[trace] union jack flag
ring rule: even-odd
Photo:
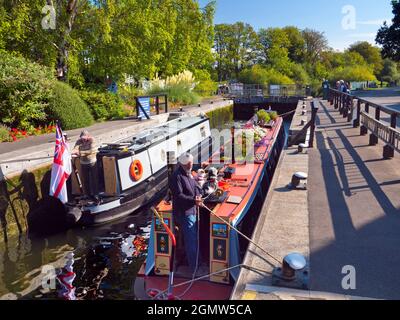
[[[50,196],[57,198],[64,204],[68,202],[67,188],[66,183],[70,176],[72,172],[71,154],[70,153],[68,144],[66,140],[58,122],[56,125],[56,142],[53,165],[52,168],[50,190]]]

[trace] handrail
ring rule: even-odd
[[[357,128],[361,126],[360,133],[362,135],[366,135],[370,130],[370,145],[372,146],[377,145],[379,139],[386,143],[384,148],[383,157],[386,159],[390,159],[394,157],[394,151],[400,152],[400,133],[397,129],[397,123],[400,116],[400,111],[395,110],[352,95],[348,93],[342,92],[334,89],[330,89],[329,94],[329,98],[330,102],[344,117],[348,117],[348,122],[353,121],[353,127]],[[381,122],[381,112],[388,114],[390,117],[390,123]],[[370,115],[370,108],[375,108],[375,116]],[[362,110],[362,106],[364,106],[364,111]]]
[[[314,99],[311,103],[312,114],[311,119],[304,127],[304,128],[293,137],[291,138],[289,144],[288,142],[288,147],[291,147],[295,145],[300,142],[300,141],[308,131],[310,128],[310,140],[308,145],[309,149],[314,147],[314,138],[316,126],[316,122],[317,114],[319,109],[318,105]]]
[[[400,131],[390,127],[386,124],[379,120],[374,119],[372,116],[364,112],[361,113],[363,126],[384,142],[389,146],[394,149],[398,152],[400,152]]]
[[[160,94],[156,94],[141,96],[135,97],[136,107],[137,116],[139,117],[140,113],[140,111],[144,114],[147,119],[150,119],[151,113],[151,108],[155,108],[157,116],[158,115],[159,115],[161,111],[160,107],[163,106],[164,108],[164,112],[168,114],[168,98],[167,94],[162,93]],[[141,104],[139,100],[144,98],[149,99],[150,101],[150,114],[147,113],[147,112]],[[165,98],[163,102],[160,101],[160,97],[161,97]],[[152,99],[154,100],[152,104]]]

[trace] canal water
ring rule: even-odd
[[[132,286],[139,269],[146,257],[152,215],[150,209],[146,208],[136,214],[103,226],[92,228],[77,227],[51,236],[34,236],[24,235],[16,239],[12,239],[6,244],[0,242],[0,298],[17,299],[63,299],[62,292],[59,287],[55,291],[41,282],[44,274],[51,276],[53,268],[59,271],[66,263],[66,255],[73,251],[74,257],[73,270],[76,276],[73,282],[75,289],[75,298],[82,300],[114,299],[136,299]],[[287,120],[285,124],[287,137],[291,121]]]

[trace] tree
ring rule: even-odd
[[[288,74],[290,70],[289,48],[290,44],[289,38],[287,34],[283,29],[277,28],[270,28],[268,29],[260,29],[258,36],[261,47],[261,62],[278,71],[285,74]]]
[[[102,83],[106,79],[121,80],[127,73],[138,80],[142,78],[152,78],[156,75],[167,76],[189,69],[194,72],[198,69],[212,70],[213,60],[212,47],[213,43],[215,2],[211,2],[201,9],[197,0],[31,0],[30,0],[0,0],[0,46],[9,51],[18,52],[27,58],[55,69],[60,80],[66,80],[76,86],[82,85],[85,81]],[[56,21],[55,29],[46,29],[42,27],[43,14],[42,9],[45,4],[55,7]]]
[[[393,83],[397,84],[398,83],[396,82],[400,80],[400,73],[397,65],[394,61],[389,59],[385,59],[383,63],[383,67],[380,74],[379,73],[378,79],[382,82],[384,81],[389,83]]]
[[[255,65],[240,72],[238,80],[242,82],[248,84],[262,84],[266,85],[273,84],[292,84],[295,82],[285,75],[274,69],[259,65]]]
[[[376,42],[382,46],[382,54],[384,58],[390,58],[396,61],[400,61],[400,0],[392,0],[392,4],[394,17],[392,20],[392,24],[389,26],[385,20],[383,26],[379,30],[376,37]]]
[[[326,50],[328,46],[328,42],[324,34],[325,33],[310,29],[306,29],[302,31],[302,33],[305,42],[306,58],[306,62],[310,64],[316,63],[319,59],[322,53],[322,52]]]
[[[381,55],[381,51],[378,47],[372,46],[369,42],[363,41],[361,42],[357,42],[351,45],[348,50],[350,52],[356,52],[361,55],[368,64],[373,66],[374,72],[375,75],[379,75],[382,70],[383,66],[383,60]]]
[[[369,67],[365,66],[347,66],[343,67],[340,67],[335,69],[330,72],[329,79],[332,81],[336,81],[340,79],[342,79],[346,81],[354,81],[358,82],[365,81],[374,81],[377,79],[376,78]]]
[[[68,63],[70,53],[74,51],[76,42],[72,34],[76,26],[76,19],[85,12],[89,5],[88,0],[70,0],[66,1],[58,0],[48,0],[44,1],[36,0],[25,0],[4,2],[2,8],[6,18],[2,23],[8,30],[2,34],[2,41],[5,50],[22,53],[26,58],[56,68],[57,76],[60,80],[66,80],[68,73]],[[44,26],[43,22],[52,11],[43,11],[45,5],[54,9],[55,17],[54,15],[55,29],[49,23],[49,28]]]
[[[306,44],[301,31],[296,27],[292,26],[288,26],[288,27],[283,28],[283,30],[286,34],[289,40],[289,44],[288,48],[289,56],[290,60],[291,60],[296,63],[302,63],[304,62],[305,54],[306,54],[305,49]]]
[[[374,66],[367,63],[367,62],[362,55],[355,51],[347,51],[343,53],[343,66],[365,66],[369,67],[372,71]]]
[[[251,26],[242,22],[238,22],[234,24],[220,24],[215,26],[215,41],[214,48],[216,55],[216,67],[218,74],[218,80],[221,81],[238,77],[241,70],[245,69],[255,64],[257,59],[258,38],[257,34]]]

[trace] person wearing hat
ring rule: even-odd
[[[185,250],[187,259],[192,272],[194,272],[198,263],[197,259],[198,237],[197,231],[198,227],[197,208],[202,205],[202,203],[200,190],[197,185],[197,183],[192,174],[194,159],[191,154],[185,153],[179,159],[179,163],[178,167],[171,177],[170,188],[172,194],[173,204],[173,212],[175,220],[180,226],[182,231],[185,244]]]
[[[97,160],[96,156],[97,152],[95,145],[95,140],[91,136],[87,130],[83,130],[80,135],[80,137],[76,143],[71,155],[79,157],[80,161],[81,169],[83,191],[85,196],[93,199],[98,200],[98,183]]]

